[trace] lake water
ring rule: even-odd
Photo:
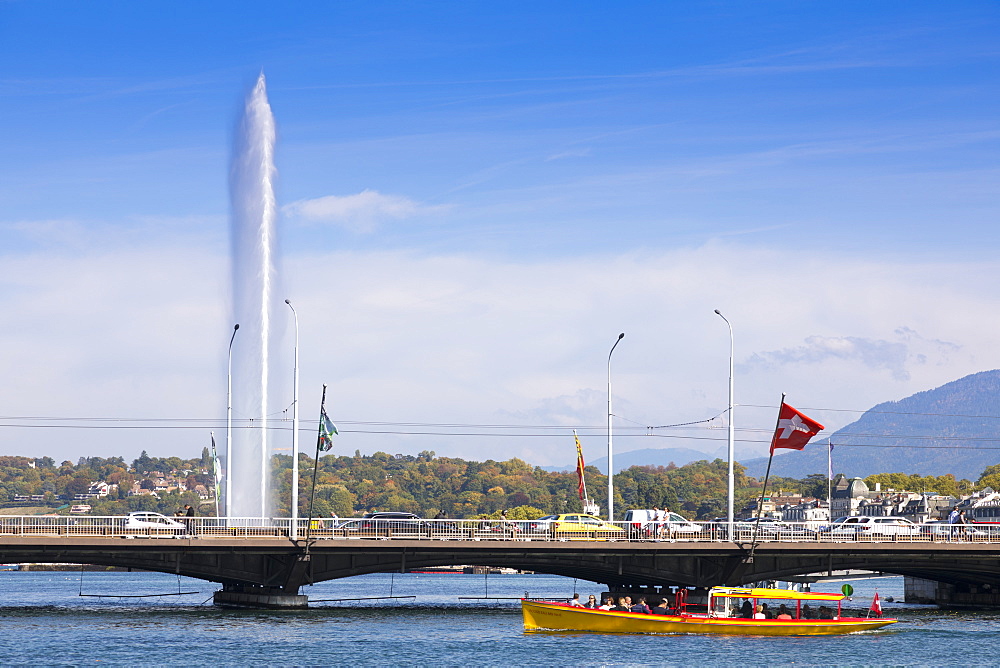
[[[93,572],[1,572],[0,625],[0,664],[7,665],[263,665],[610,665],[978,665],[995,663],[1000,655],[1000,613],[954,613],[923,606],[884,602],[885,614],[902,620],[889,630],[845,636],[806,638],[695,636],[605,635],[524,631],[516,600],[459,600],[463,596],[518,597],[525,594],[566,598],[576,590],[583,596],[604,591],[601,585],[548,575],[381,574],[320,583],[302,590],[313,599],[411,595],[417,598],[317,603],[303,611],[235,611],[218,609],[210,603],[216,584],[155,573]],[[851,607],[866,609],[876,587],[881,597],[902,599],[901,577],[851,581],[856,590]],[[178,592],[198,592],[146,598],[95,598],[90,595],[161,594]],[[839,591],[840,582],[816,586],[814,590]]]

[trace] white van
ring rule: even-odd
[[[654,511],[647,509],[627,510],[624,521],[631,524],[630,529],[635,532],[641,532],[650,537],[661,536],[667,536],[677,534],[693,534],[703,531],[703,526],[692,522],[675,512],[667,512],[663,522],[658,526],[655,520]]]

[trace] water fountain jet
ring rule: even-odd
[[[241,323],[240,342],[233,352],[233,413],[241,427],[234,432],[231,462],[226,462],[233,495],[226,500],[226,514],[231,517],[267,517],[273,512],[268,490],[270,445],[269,423],[274,409],[271,367],[275,356],[274,316],[276,311],[277,277],[276,203],[274,154],[276,133],[274,119],[267,96],[265,78],[262,72],[247,97],[236,132],[230,175],[233,307],[234,321]]]

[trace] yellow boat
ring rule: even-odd
[[[582,608],[562,603],[521,599],[521,605],[525,630],[562,630],[613,633],[689,633],[735,635],[791,636],[808,635],[831,635],[873,630],[895,623],[897,619],[881,618],[850,618],[840,616],[843,594],[803,592],[784,589],[717,587],[709,591],[707,613],[688,613],[684,589],[675,602],[675,614],[664,615]],[[732,616],[739,613],[732,604],[733,599],[750,600],[754,610],[760,601],[774,601],[795,602],[794,610],[788,610],[792,619],[750,619]],[[835,614],[830,607],[828,619],[804,619],[802,605],[837,602]]]

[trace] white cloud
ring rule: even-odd
[[[729,333],[712,309],[719,308],[733,322],[738,362],[736,384],[738,437],[753,439],[774,420],[771,408],[785,390],[795,406],[860,410],[999,365],[992,335],[1000,326],[989,285],[979,279],[998,270],[990,264],[913,264],[839,259],[836,280],[821,270],[832,258],[797,259],[785,253],[734,245],[715,245],[699,249],[517,262],[467,255],[424,255],[403,252],[321,253],[285,257],[285,283],[299,315],[302,418],[317,415],[320,389],[328,382],[328,408],[344,432],[336,445],[344,451],[435,452],[474,459],[520,457],[539,465],[572,462],[572,426],[594,427],[580,433],[589,457],[596,456],[605,443],[607,354],[619,331],[627,332],[613,359],[617,451],[654,447],[691,447],[712,453],[725,441],[718,429],[657,432],[669,438],[648,438],[643,427],[703,419],[719,413],[727,403]],[[0,333],[0,400],[7,416],[133,417],[214,420],[217,439],[224,425],[226,348],[230,333],[226,256],[179,243],[121,246],[107,252],[96,238],[92,247],[6,259],[0,267],[0,307],[14,324]],[[108,430],[0,429],[0,453],[47,453],[60,460],[85,454],[134,457],[140,453],[198,455],[213,425],[207,422],[194,429]],[[531,437],[500,429],[475,430],[478,436],[355,433],[357,421],[489,425],[547,425],[567,428]],[[854,419],[852,413],[809,411],[832,430]],[[289,322],[277,334],[291,350]],[[374,431],[417,431],[412,428],[382,427]]]
[[[725,407],[728,364],[728,329],[711,311],[718,306],[735,325],[737,361],[797,347],[806,339],[828,354],[806,357],[809,363],[738,368],[736,401],[744,406],[774,404],[785,389],[802,405],[862,410],[997,364],[986,326],[976,320],[993,298],[975,279],[993,268],[838,261],[842,272],[835,283],[815,268],[827,260],[794,260],[781,253],[730,246],[717,246],[694,250],[524,263],[504,262],[468,256],[431,257],[401,253],[333,254],[294,263],[293,283],[311,287],[319,301],[305,307],[320,320],[311,325],[324,336],[305,345],[323,348],[343,414],[404,421],[602,426],[607,353],[619,330],[628,333],[614,356],[615,411],[624,426],[674,423],[709,417]],[[566,456],[549,455],[550,441],[500,437],[471,441],[422,439],[436,452],[496,457],[515,454],[541,463],[563,463]],[[905,327],[953,342],[950,357],[936,353],[936,343],[905,342],[894,331]],[[773,415],[746,407],[737,411],[740,428],[765,427]],[[622,450],[650,446],[642,429],[616,440]],[[664,441],[659,443],[715,451],[717,441]],[[900,345],[933,361],[901,360]],[[829,425],[845,424],[852,414],[823,416]],[[708,430],[702,436],[721,439],[725,436]]]
[[[337,196],[333,195],[312,199],[300,200],[287,205],[283,210],[287,216],[308,222],[335,224],[356,233],[372,233],[387,221],[403,220],[444,210],[448,207],[425,205],[403,196],[382,194],[374,190],[366,189],[360,193],[346,196]]]
[[[893,330],[897,341],[850,336],[826,336],[814,335],[806,338],[803,345],[772,351],[764,351],[752,354],[742,366],[745,371],[751,372],[757,369],[794,365],[817,364],[830,359],[855,362],[872,370],[888,370],[894,380],[906,381],[910,379],[912,366],[932,363],[938,365],[946,364],[951,354],[960,351],[963,346],[951,342],[934,339],[926,339],[910,327],[903,326]]]

